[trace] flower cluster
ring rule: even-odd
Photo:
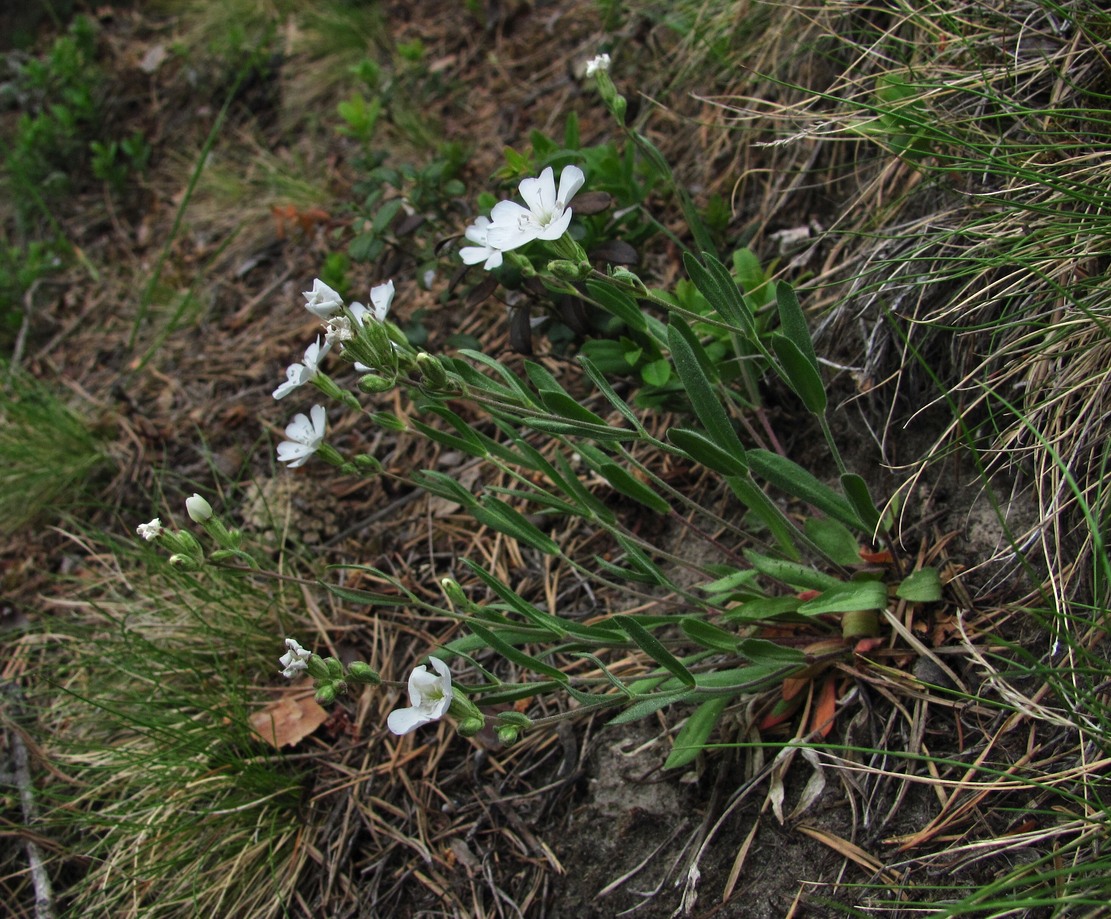
[[[324,340],[319,336],[307,346],[302,361],[289,365],[286,371],[286,380],[273,391],[273,397],[279,401],[309,382],[327,395],[348,402],[350,394],[343,393],[320,368],[323,360],[337,342],[360,373],[370,373],[374,369],[356,358],[369,358],[373,348],[361,346],[359,332],[384,322],[389,312],[395,291],[392,280],[370,289],[371,308],[355,301],[347,307],[338,292],[319,279],[314,279],[312,290],[304,292],[306,309],[323,322]],[[312,405],[309,415],[298,412],[285,430],[286,439],[277,446],[277,459],[292,468],[303,465],[316,453],[323,452],[326,459],[335,460],[324,441],[326,426],[326,413],[323,404]]]
[[[476,245],[461,248],[460,257],[466,265],[483,263],[487,271],[498,267],[503,263],[503,253],[514,250],[536,240],[554,241],[562,237],[569,227],[573,213],[568,204],[584,183],[585,177],[580,167],[569,165],[562,170],[557,192],[553,169],[547,166],[538,177],[521,180],[518,191],[528,207],[507,199],[495,205],[489,217],[480,216],[465,231],[465,238]]]

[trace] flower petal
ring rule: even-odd
[[[541,222],[545,222],[555,206],[556,194],[553,169],[549,166],[544,169],[538,178],[527,178],[521,181],[518,192],[528,205],[530,210]]]
[[[320,442],[324,437],[326,426],[326,412],[324,406],[317,404],[312,407],[310,411],[315,435],[315,442],[314,446]]]
[[[583,171],[575,165],[568,165],[562,170],[557,201],[557,206],[564,207],[570,202],[579,189],[583,186],[585,179]]]
[[[405,708],[391,711],[387,718],[387,724],[391,732],[398,735],[405,735],[412,732],[422,725],[429,723],[435,719],[424,714],[415,708]]]
[[[383,284],[372,288],[370,292],[370,297],[374,310],[374,316],[379,322],[384,321],[389,311],[395,291],[394,284],[392,279]]]

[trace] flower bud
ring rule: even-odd
[[[440,580],[441,589],[451,604],[458,609],[464,609],[468,607],[468,601],[460,585],[452,578],[446,577]]]
[[[360,378],[358,385],[363,392],[370,393],[381,393],[393,389],[395,385],[395,381],[376,374],[366,374]]]
[[[308,672],[314,679],[321,681],[329,681],[331,677],[329,670],[324,660],[317,655],[314,654],[305,661]]]
[[[368,454],[362,454],[356,456],[352,459],[352,463],[358,471],[367,474],[372,474],[380,472],[382,468],[381,462],[373,456]]]
[[[504,725],[512,725],[521,728],[526,729],[532,726],[532,721],[522,713],[515,711],[506,711],[498,714],[498,718],[499,726]]]
[[[323,660],[327,669],[329,677],[334,680],[342,679],[344,675],[344,668],[340,661],[334,658],[330,657]]]
[[[430,387],[434,389],[441,389],[447,384],[448,380],[446,372],[441,362],[434,356],[425,352],[419,352],[416,357],[416,365]]]
[[[334,702],[336,697],[336,690],[332,684],[325,684],[318,689],[315,695],[315,700],[320,704],[330,704]]]
[[[358,683],[366,685],[378,685],[381,681],[379,674],[363,661],[356,661],[348,665],[348,670],[347,674],[350,679]]]
[[[190,518],[196,523],[202,524],[212,518],[213,512],[211,505],[207,500],[197,493],[194,493],[191,497],[187,498],[185,503],[187,512]]]
[[[499,741],[506,746],[510,746],[516,743],[519,738],[519,729],[513,725],[503,725],[498,727],[496,731]]]
[[[457,723],[457,732],[460,736],[467,737],[472,737],[478,734],[485,726],[485,719],[481,716],[464,718]]]
[[[571,281],[582,280],[590,275],[591,269],[589,264],[578,263],[562,259],[558,259],[547,262],[547,272],[562,280]]]

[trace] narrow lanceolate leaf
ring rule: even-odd
[[[731,653],[736,651],[739,639],[737,635],[696,617],[684,617],[680,623],[680,627],[687,636],[705,648]]]
[[[942,584],[938,570],[931,568],[926,568],[913,572],[904,579],[897,589],[896,596],[909,602],[926,603],[940,601],[942,596]]]
[[[825,485],[812,474],[793,461],[779,454],[761,449],[751,449],[747,457],[753,472],[780,490],[805,502],[851,528],[862,529],[868,528],[851,503],[842,495]]]
[[[837,520],[827,517],[812,517],[805,521],[804,532],[833,563],[847,567],[861,563],[859,542],[852,532]]]
[[[680,768],[694,760],[705,747],[713,731],[730,700],[726,695],[704,701],[690,716],[674,740],[672,750],[664,764],[664,769]]]
[[[771,336],[772,346],[782,371],[788,383],[809,411],[815,414],[823,414],[827,406],[827,397],[819,371],[808,359],[792,340],[781,334],[775,334]]]
[[[667,514],[670,510],[670,505],[650,488],[631,475],[628,471],[614,463],[605,463],[599,466],[598,471],[614,489],[624,495],[661,514]]]
[[[845,473],[841,475],[842,489],[869,533],[873,533],[880,527],[880,514],[871,499],[867,485],[860,475],[853,473]]]
[[[798,349],[816,372],[819,368],[807,321],[796,294],[788,284],[781,282],[776,285],[776,297],[782,332]]]
[[[672,317],[668,331],[669,345],[678,373],[697,416],[704,426],[713,442],[721,449],[744,462],[745,451],[718,396],[715,392],[703,366],[706,361],[701,346],[687,325],[677,317]]]
[[[768,529],[782,552],[791,559],[797,559],[801,557],[795,542],[795,534],[788,519],[782,509],[764,493],[762,489],[748,476],[732,476],[727,478],[727,484],[740,501],[754,513]]]
[[[748,471],[745,454],[734,455],[721,448],[702,432],[687,429],[673,428],[667,431],[666,438],[690,459],[725,475],[744,476]]]
[[[631,616],[623,615],[615,615],[610,621],[625,632],[634,643],[658,664],[676,677],[685,685],[691,687],[695,686],[695,678],[680,661],[669,652],[660,641]]]
[[[560,550],[557,544],[522,515],[507,504],[495,498],[487,496],[483,498],[481,505],[469,507],[469,511],[479,522],[538,550],[548,555],[558,555]]]
[[[648,328],[646,317],[636,300],[628,293],[615,288],[608,283],[604,284],[597,281],[587,281],[586,286],[589,297],[608,312],[625,323],[626,326],[635,331],[646,332]]]
[[[815,615],[850,612],[862,610],[877,610],[886,608],[888,598],[886,585],[877,581],[856,582],[842,583],[824,590],[818,596],[799,605],[798,612],[805,615]]]
[[[701,263],[692,253],[684,253],[684,264],[687,272],[696,287],[722,319],[741,333],[751,338],[755,335],[753,318],[736,284],[726,268],[711,256],[706,256]]]
[[[641,425],[636,415],[628,405],[615,391],[598,369],[587,357],[580,355],[578,359],[588,375],[595,385],[612,406],[626,418],[635,429],[641,429]]]
[[[526,417],[520,417],[520,423],[528,427],[547,433],[587,438],[599,442],[618,442],[636,440],[639,436],[637,432],[583,421],[571,421],[546,417]]]
[[[789,586],[802,589],[825,590],[841,585],[843,582],[832,576],[800,563],[771,557],[749,550],[744,553],[746,558],[756,570]]]
[[[786,664],[801,664],[806,662],[806,654],[799,649],[785,646],[765,639],[755,638],[747,638],[740,642],[737,649],[738,653],[754,664],[767,664],[771,665]]]
[[[570,421],[581,422],[602,427],[609,427],[605,419],[586,408],[565,392],[540,391],[539,395],[546,408],[552,413]]]
[[[556,680],[565,685],[569,682],[569,678],[559,669],[542,661],[537,658],[522,651],[508,642],[501,639],[496,632],[486,628],[473,620],[467,620],[467,627],[482,641],[490,648],[511,662],[524,668]]]

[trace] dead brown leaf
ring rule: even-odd
[[[311,734],[328,719],[328,712],[316,702],[312,695],[297,697],[287,695],[251,715],[248,720],[253,732],[263,740],[276,748],[294,745]]]

